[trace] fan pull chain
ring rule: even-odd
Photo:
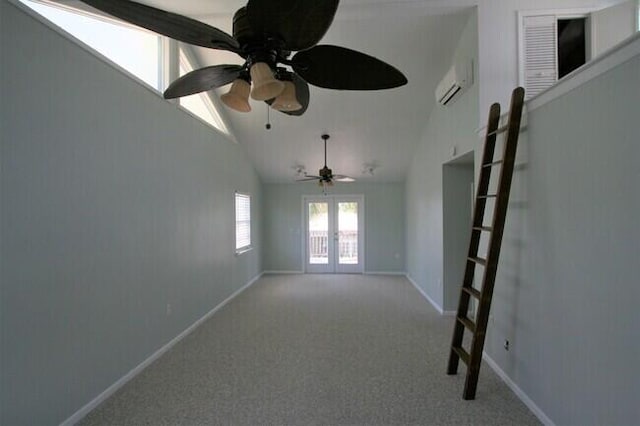
[[[267,104],[266,108],[267,110],[267,122],[265,126],[266,129],[269,130],[271,129],[270,116],[270,108]]]

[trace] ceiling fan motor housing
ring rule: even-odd
[[[247,68],[258,62],[262,62],[267,63],[275,72],[277,62],[281,59],[285,59],[291,53],[284,50],[284,42],[278,38],[272,35],[265,36],[265,35],[256,33],[250,24],[246,7],[242,7],[235,12],[233,19],[233,36],[239,43],[242,51],[247,55]]]
[[[323,168],[319,170],[319,177],[320,175],[323,179],[323,180],[327,181],[331,180],[332,176],[333,176],[332,171],[331,169],[326,166],[323,167]]]

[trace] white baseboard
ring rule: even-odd
[[[425,299],[442,315],[445,315],[445,313],[440,305],[435,302],[422,288],[420,288],[410,275],[406,274],[405,275],[405,276],[412,284]]]
[[[401,272],[393,271],[395,272],[379,271],[365,271],[364,274],[367,275],[381,275],[400,276],[406,276],[406,272]]]
[[[61,426],[71,426],[77,423],[91,411],[108,398],[147,367],[189,334],[224,306],[256,282],[263,274],[263,272],[255,277],[242,287],[195,322],[185,330],[159,349],[149,357],[118,380],[96,397],[59,425]]]
[[[544,425],[549,426],[556,426],[553,422],[531,399],[525,392],[521,390],[518,386],[498,365],[487,353],[483,351],[483,359],[494,371],[507,385]]]
[[[287,274],[304,274],[304,272],[302,271],[283,271],[271,270],[269,271],[264,271],[263,274],[268,275]]]

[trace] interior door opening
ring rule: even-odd
[[[362,223],[363,223],[364,205],[362,196],[325,196],[321,197],[304,197],[304,212],[306,227],[304,246],[305,250],[305,271],[309,273],[360,273],[364,272],[363,243],[364,238]]]
[[[443,309],[448,312],[456,310],[466,262],[473,214],[474,195],[474,155],[472,151],[453,160],[443,165]]]

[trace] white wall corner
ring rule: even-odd
[[[433,300],[422,288],[418,286],[418,285],[409,274],[405,274],[405,276],[409,281],[424,298],[442,315],[446,315],[447,314],[440,305]]]

